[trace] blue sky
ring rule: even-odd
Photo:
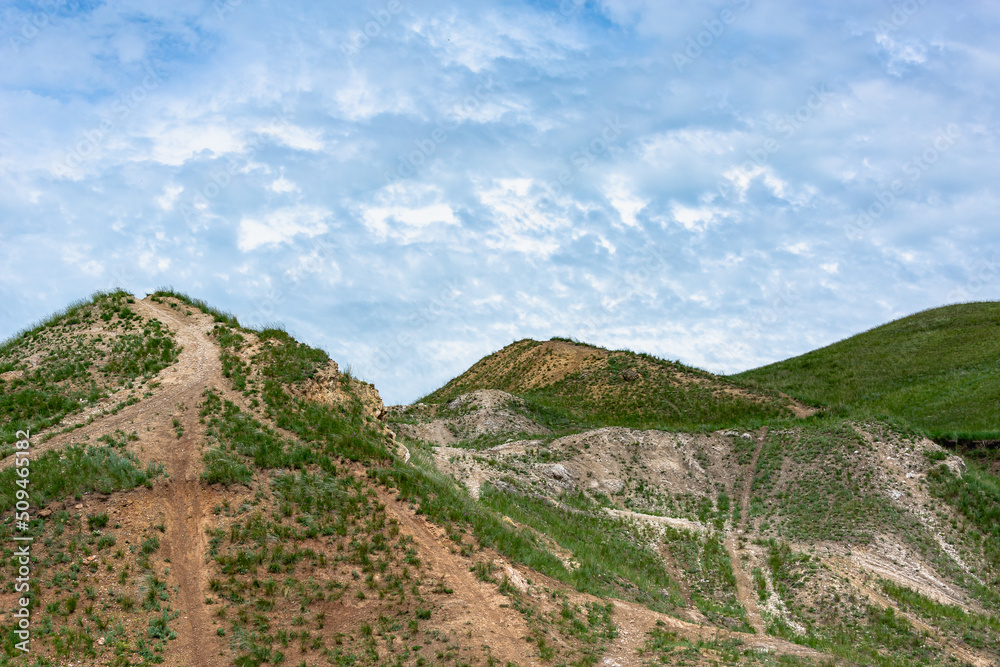
[[[998,119],[1000,6],[989,2],[809,2],[608,0],[324,3],[241,0],[100,3],[87,0],[2,1],[0,14],[0,339],[96,290],[123,287],[140,295],[167,284],[236,314],[248,325],[278,322],[376,385],[387,402],[410,402],[461,372],[478,358],[522,337],[570,336],[604,346],[639,350],[720,372],[734,372],[807,351],[903,315],[951,302],[1000,298]]]

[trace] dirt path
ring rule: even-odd
[[[737,639],[743,642],[744,648],[782,655],[789,655],[817,660],[828,659],[828,655],[808,647],[770,636],[761,636],[731,631],[707,625],[690,623],[667,615],[651,611],[639,604],[615,600],[615,612],[614,619],[619,631],[618,637],[606,652],[600,664],[612,667],[638,667],[647,663],[649,656],[640,656],[637,651],[645,645],[649,632],[658,627],[665,631],[673,632],[692,641],[705,641]]]
[[[181,439],[174,436],[173,422],[159,427],[160,437],[153,438],[148,452],[164,464],[170,476],[166,484],[158,485],[155,491],[162,500],[166,512],[165,555],[170,561],[169,584],[178,588],[171,605],[181,612],[175,626],[178,637],[169,657],[178,659],[178,665],[226,665],[220,653],[222,645],[213,631],[210,614],[205,604],[208,580],[206,531],[210,506],[207,502],[210,492],[200,482],[201,455],[198,446],[204,439],[204,426],[200,424],[198,407],[205,389],[211,387],[224,388],[226,384],[222,376],[218,351],[206,334],[211,319],[206,316],[182,317],[163,305],[136,300],[137,309],[161,321],[172,331],[183,348],[179,361],[164,373],[163,383],[172,387],[159,401],[163,416],[176,415],[184,430]]]
[[[157,483],[152,492],[165,515],[165,529],[162,553],[170,563],[169,589],[178,591],[170,597],[170,607],[181,613],[171,625],[178,638],[168,644],[168,664],[216,666],[226,664],[220,653],[224,646],[212,630],[212,621],[204,603],[208,577],[206,559],[209,491],[199,482],[200,464],[199,444],[204,438],[204,427],[199,423],[198,406],[207,387],[216,387],[226,393],[228,386],[222,377],[218,351],[206,334],[213,319],[208,315],[180,316],[167,306],[137,299],[134,306],[142,316],[159,319],[174,335],[182,350],[176,363],[162,371],[157,378],[160,383],[151,396],[114,414],[99,416],[91,423],[69,432],[56,435],[32,449],[32,457],[75,443],[92,442],[119,429],[127,432],[136,431],[140,436],[135,446],[141,459],[163,463],[169,478]],[[183,436],[177,439],[174,419],[183,426]],[[0,469],[12,465],[14,456],[0,462]]]
[[[171,413],[179,402],[197,388],[199,401],[201,389],[210,384],[227,387],[223,380],[217,351],[198,326],[194,318],[187,318],[190,322],[184,322],[167,307],[137,299],[134,305],[144,316],[157,318],[170,329],[183,349],[177,362],[160,373],[157,379],[160,383],[151,396],[133,405],[122,408],[118,413],[99,416],[91,423],[65,433],[58,433],[43,443],[32,444],[31,457],[37,457],[48,451],[87,440],[93,442],[103,435],[112,433],[116,430],[131,431],[156,421],[156,417]],[[14,457],[10,456],[0,462],[0,470],[14,464]],[[68,419],[53,428],[63,428],[74,423]],[[32,436],[41,436],[44,432]]]
[[[442,581],[453,593],[443,598],[444,627],[450,632],[459,633],[461,643],[473,646],[487,645],[500,665],[512,662],[524,665],[533,664],[532,653],[534,645],[524,640],[531,633],[522,616],[509,607],[510,600],[500,593],[496,585],[481,581],[469,570],[471,560],[452,552],[453,544],[445,535],[443,529],[430,523],[401,504],[384,487],[376,487],[380,502],[385,504],[388,512],[400,522],[401,532],[412,536],[419,555],[433,577]],[[472,626],[466,624],[470,619],[475,621]]]
[[[766,628],[758,606],[757,595],[749,576],[742,565],[736,538],[738,534],[742,535],[748,523],[752,493],[752,488],[759,460],[759,456],[767,436],[767,427],[763,427],[758,435],[756,447],[750,463],[744,473],[743,484],[740,499],[740,519],[736,530],[729,533],[725,539],[724,544],[730,558],[736,582],[737,596],[738,600],[746,610],[747,620],[756,633],[762,635],[766,634]]]
[[[778,393],[788,401],[788,406],[789,408],[797,418],[806,418],[817,414],[820,410],[806,405],[800,401],[782,392]]]

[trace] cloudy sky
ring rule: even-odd
[[[441,384],[484,355],[522,337],[570,336],[604,346],[645,351],[719,372],[734,372],[804,352],[912,312],[952,302],[1000,298],[998,119],[1000,6],[993,2],[562,0],[309,2],[252,0],[96,1],[90,0],[0,1],[0,339],[96,290],[121,286],[139,295],[167,284],[236,314],[247,325],[277,322],[376,384],[387,402],[410,402]]]

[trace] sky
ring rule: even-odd
[[[737,372],[809,351],[902,316],[949,303],[1000,299],[998,122],[1000,85],[1000,5],[992,2],[870,1],[807,2],[622,0],[279,2],[260,0],[0,1],[0,340],[96,290],[123,288],[140,296],[167,285],[235,314],[250,327],[278,323],[376,386],[387,404],[412,402],[465,370],[478,359],[518,339],[564,336],[607,347],[641,351],[721,373]]]

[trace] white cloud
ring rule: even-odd
[[[892,74],[897,75],[901,73],[904,66],[924,64],[927,60],[926,47],[918,41],[912,39],[904,40],[898,40],[888,33],[881,33],[876,36],[876,42],[887,54],[889,58],[888,71]]]
[[[438,233],[441,226],[455,226],[460,222],[451,204],[445,201],[441,188],[406,181],[402,181],[382,188],[376,196],[374,203],[357,207],[359,215],[366,229],[382,240],[393,240],[404,245],[419,240],[442,240],[446,238]]]
[[[276,193],[282,194],[294,192],[299,192],[300,188],[294,183],[290,181],[283,176],[281,176],[270,184],[267,188]]]
[[[804,241],[793,244],[790,244],[783,247],[783,250],[792,254],[801,256],[807,254],[811,247],[810,243]]]
[[[167,166],[178,166],[198,155],[207,152],[212,158],[231,153],[240,152],[244,149],[245,141],[241,133],[230,125],[219,123],[157,123],[150,127],[146,136],[153,144],[149,158]],[[146,159],[145,153],[133,153],[133,159]],[[124,149],[133,144],[129,142],[121,146]]]
[[[565,209],[556,211],[542,209],[542,201],[535,193],[538,188],[534,180],[525,178],[501,178],[480,186],[475,193],[480,202],[489,212],[493,225],[485,240],[486,246],[498,250],[506,250],[543,258],[551,256],[560,246],[562,241],[578,237],[580,232],[572,232],[568,235],[556,235],[557,230],[561,230],[572,225]],[[562,201],[561,205],[566,206],[568,202]]]
[[[730,131],[723,132],[701,128],[689,128],[650,135],[643,139],[641,145],[641,156],[643,160],[653,166],[661,167],[689,162],[693,156],[721,156],[733,153],[735,149],[744,139],[742,133]]]
[[[418,237],[421,231],[435,224],[456,225],[458,221],[451,206],[445,203],[436,203],[418,207],[394,206],[378,206],[365,209],[363,214],[364,224],[381,238],[392,236],[402,240],[411,241]]]
[[[675,221],[689,231],[704,231],[710,224],[716,220],[717,214],[717,210],[707,206],[695,207],[688,207],[678,203],[674,203],[671,210],[671,215]]]
[[[164,189],[163,194],[156,199],[157,204],[165,211],[170,211],[172,210],[180,195],[184,190],[184,186],[173,184],[168,184]]]
[[[621,176],[615,176],[610,179],[605,189],[605,194],[609,201],[618,213],[622,224],[633,228],[639,224],[636,217],[650,202],[635,195],[626,179]]]
[[[268,124],[257,128],[257,132],[262,135],[266,135],[289,147],[299,150],[308,151],[321,151],[324,147],[321,130],[309,130],[295,125],[273,121]]]
[[[355,122],[368,120],[380,114],[389,113],[401,114],[415,112],[416,108],[411,98],[400,88],[391,88],[380,86],[378,82],[362,72],[355,71],[350,74],[345,83],[341,84],[333,94],[340,115],[346,120]]]
[[[238,248],[245,253],[266,245],[276,245],[289,242],[297,236],[302,235],[311,238],[324,233],[329,229],[325,221],[332,215],[329,211],[320,207],[302,205],[278,209],[260,217],[245,217],[239,222]]]
[[[741,201],[745,201],[747,192],[753,180],[760,178],[763,183],[771,192],[774,196],[780,199],[789,200],[790,196],[788,182],[779,177],[771,166],[744,166],[735,167],[724,172],[723,176],[734,185]]]

